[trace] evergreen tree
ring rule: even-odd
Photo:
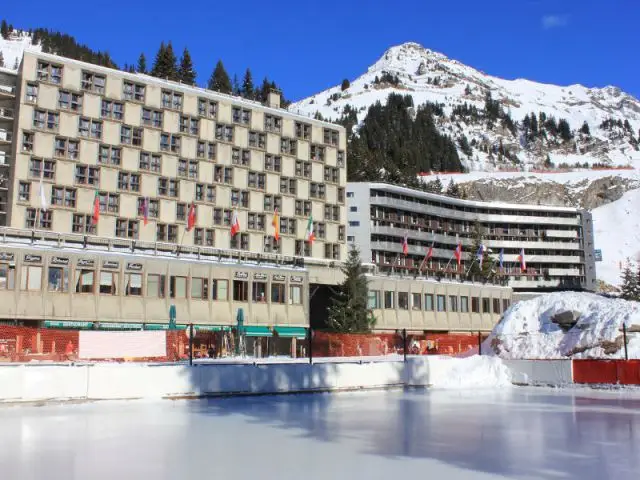
[[[242,85],[242,89],[241,93],[244,98],[251,99],[255,99],[255,91],[251,72],[249,68],[247,68],[243,79]]]
[[[3,53],[4,52],[0,51],[0,68],[4,68],[5,66]]]
[[[467,96],[471,95],[472,91],[470,86],[471,85],[467,84],[464,91],[464,94]]]
[[[467,157],[471,157],[473,152],[466,136],[464,134],[458,139],[458,143],[461,150]]]
[[[349,252],[348,257],[343,268],[344,280],[335,293],[332,299],[332,304],[329,308],[328,325],[332,331],[343,333],[369,333],[375,324],[375,319],[368,307],[368,281],[360,259],[360,253],[357,247],[352,247]]]
[[[484,245],[484,231],[480,223],[477,220],[474,225],[473,234],[473,244],[471,248],[472,262],[468,269],[467,278],[479,278],[484,281],[491,279],[494,275],[494,259],[490,257],[486,245],[481,256],[482,258],[482,265],[481,265],[479,253],[481,245]]]
[[[162,42],[156,55],[156,57],[150,74],[155,77],[177,81],[179,80],[177,62],[172,46],[170,42],[166,45]]]
[[[208,89],[228,94],[232,93],[232,85],[228,73],[227,73],[221,60],[218,61],[214,70],[212,73],[208,83]]]
[[[145,53],[141,53],[138,60],[137,71],[139,73],[146,74],[147,72],[147,67],[146,58],[144,54]]]
[[[343,91],[347,90],[350,86],[350,83],[348,79],[343,79],[341,86],[341,90]]]
[[[580,130],[581,133],[585,135],[590,135],[590,129],[588,123],[585,121],[582,126]]]
[[[257,100],[264,103],[268,100],[268,95],[271,89],[271,84],[267,77],[266,76],[263,80],[263,81],[261,86],[257,92],[256,96],[256,100]]]
[[[0,24],[0,32],[1,36],[5,39],[8,39],[9,37],[9,29],[6,20],[3,19]]]
[[[622,284],[620,288],[620,298],[627,300],[639,300],[637,296],[638,290],[638,279],[640,276],[640,267],[637,273],[633,271],[631,263],[628,259],[622,272]]]
[[[179,79],[183,84],[194,86],[195,85],[196,75],[190,54],[186,46],[180,61],[180,65],[178,73]]]
[[[566,119],[560,119],[558,122],[558,132],[562,140],[566,142],[567,141],[571,140],[573,137],[570,127]]]
[[[461,193],[459,185],[456,182],[455,184],[452,178],[449,183],[445,192],[445,195],[455,198],[461,198]]]

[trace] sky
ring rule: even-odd
[[[565,85],[580,83],[590,87],[617,86],[640,99],[640,0],[327,0],[316,2],[302,0],[242,1],[191,0],[187,3],[164,0],[150,2],[113,0],[92,5],[83,0],[28,0],[16,1],[1,0],[0,17],[20,28],[46,27],[67,33],[94,49],[107,50],[118,64],[135,63],[141,51],[152,61],[161,41],[171,41],[176,52],[188,48],[194,61],[199,83],[205,85],[217,60],[221,58],[229,74],[241,76],[250,67],[256,84],[266,75],[281,87],[287,99],[298,100],[340,83],[345,78],[352,80],[360,75],[392,46],[411,40],[492,75],[508,79],[523,78],[541,82]]]

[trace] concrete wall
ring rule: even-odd
[[[570,360],[503,360],[503,362],[511,372],[512,383],[526,385],[564,385],[573,383],[573,362]]]

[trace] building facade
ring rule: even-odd
[[[471,252],[476,226],[480,227],[483,243],[488,249],[497,277],[516,290],[570,289],[595,290],[595,266],[592,217],[589,212],[578,209],[527,205],[478,202],[458,199],[380,183],[349,183],[347,187],[347,221],[348,243],[358,245],[363,262],[373,263],[379,272],[396,272],[411,275],[443,276],[453,279],[462,279],[476,256],[476,252]],[[461,265],[458,269],[454,252],[459,243],[462,247]],[[433,255],[429,261],[423,264],[427,251],[433,245]],[[403,255],[403,242],[406,234],[409,255]],[[524,249],[526,269],[521,268],[520,255]]]
[[[16,100],[17,75],[12,71],[6,69],[0,68],[0,225],[6,225],[7,221],[8,201],[10,166],[13,153],[14,123]]]

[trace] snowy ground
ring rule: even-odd
[[[452,480],[543,479],[636,479],[640,466],[640,392],[600,392],[579,389],[567,390],[511,388],[496,390],[377,392],[163,402],[105,402],[93,404],[0,408],[0,462],[3,478],[64,480],[214,478],[333,479],[444,478]]]

